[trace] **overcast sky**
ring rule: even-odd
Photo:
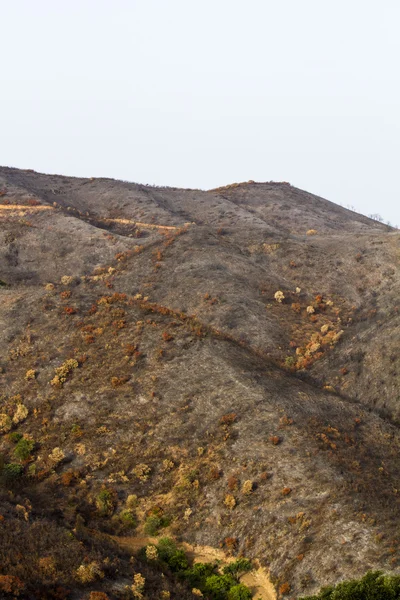
[[[208,188],[239,181],[284,181],[365,213],[379,213],[387,220],[400,225],[400,198],[398,187],[400,148],[400,0],[200,0],[0,0],[0,164],[45,172],[81,176],[106,176],[143,183]]]

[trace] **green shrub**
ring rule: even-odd
[[[114,495],[111,490],[106,489],[102,489],[97,496],[96,501],[96,506],[100,515],[103,516],[109,516],[113,514],[115,508]]]
[[[12,481],[16,479],[22,475],[23,471],[24,470],[22,465],[14,463],[5,464],[2,470],[2,475],[6,481]]]
[[[231,563],[224,567],[223,572],[225,574],[229,574],[233,576],[238,581],[243,574],[252,570],[253,566],[250,560],[245,558],[240,558],[235,561]]]
[[[144,526],[144,531],[147,535],[154,536],[158,534],[159,530],[162,526],[162,518],[156,515],[150,515],[146,520]]]
[[[188,582],[192,588],[204,588],[205,583],[206,579],[215,573],[216,565],[213,563],[195,563],[191,568],[186,570],[181,573],[181,578]]]
[[[239,583],[231,588],[228,593],[227,598],[227,600],[251,600],[252,596],[252,594],[247,586],[244,585]]]
[[[8,434],[8,439],[13,443],[18,443],[19,441],[23,436],[21,433],[17,432],[12,432]]]
[[[158,535],[160,529],[168,526],[171,520],[166,516],[161,515],[157,514],[152,514],[147,517],[144,526],[144,530],[147,535],[154,536]]]
[[[135,528],[137,525],[137,523],[135,515],[129,510],[124,510],[118,515],[121,522],[126,526],[131,528]]]
[[[22,461],[25,461],[29,459],[33,450],[35,444],[33,440],[30,440],[22,437],[17,443],[13,453],[15,457]]]
[[[305,597],[299,600],[394,600],[400,597],[400,576],[396,575],[392,576],[386,575],[379,571],[371,572],[370,570],[361,580],[353,580],[341,582],[335,586],[322,588],[319,593],[313,596]]]
[[[204,588],[204,592],[209,596],[210,600],[226,600],[228,593],[232,587],[236,586],[236,580],[232,576],[227,574],[223,575],[214,574],[206,578]]]
[[[189,568],[189,564],[185,552],[177,547],[174,541],[168,538],[162,538],[156,547],[157,549],[159,559],[164,562],[169,566],[172,571],[177,572],[184,571]]]

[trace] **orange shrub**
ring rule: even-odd
[[[269,441],[274,445],[279,445],[282,441],[282,439],[278,436],[270,436]]]
[[[229,413],[224,415],[223,415],[220,420],[220,425],[230,425],[234,423],[237,419],[237,414],[235,413]]]
[[[118,387],[123,385],[129,381],[129,377],[117,377],[115,376],[111,378],[111,383],[113,387]]]
[[[229,490],[233,491],[233,490],[237,489],[239,482],[238,478],[232,475],[228,478],[228,479],[227,483]]]
[[[279,592],[281,595],[285,595],[289,593],[291,589],[290,583],[286,582],[279,586]]]
[[[24,589],[24,585],[20,579],[15,576],[4,575],[0,575],[0,591],[8,594],[12,594],[15,596],[19,596],[21,591]]]

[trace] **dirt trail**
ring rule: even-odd
[[[107,223],[127,224],[142,228],[159,230],[172,231],[193,225],[191,223],[187,223],[177,226],[168,226],[151,223],[145,223],[127,219],[107,218],[100,218],[97,220]],[[23,212],[37,212],[45,210],[55,210],[56,207],[45,205],[32,206],[30,205],[14,205],[11,204],[7,205],[0,205],[0,212],[4,210],[6,211]]]
[[[270,580],[267,570],[256,563],[256,568],[252,571],[246,574],[241,577],[241,582],[248,586],[252,593],[254,600],[276,600],[276,592],[273,585]],[[235,560],[235,558],[226,556],[222,550],[207,546],[192,545],[185,543],[181,544],[188,556],[192,559],[194,563],[205,562],[211,562],[218,560],[226,564]],[[159,538],[149,537],[128,537],[112,536],[115,541],[124,549],[133,553],[137,552],[143,547],[149,544],[157,544]]]
[[[14,205],[11,204],[7,205],[0,205],[0,211],[4,210],[19,211],[29,211],[33,212],[47,210],[54,210],[54,207],[46,205],[33,206],[29,205]]]
[[[114,223],[125,224],[130,224],[139,227],[151,229],[174,230],[180,229],[181,227],[185,227],[191,225],[191,223],[186,223],[182,225],[178,226],[172,226],[156,225],[158,224],[140,222],[126,219],[114,219],[108,218],[106,219],[101,219],[102,221]]]

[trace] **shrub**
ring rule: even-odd
[[[134,598],[142,599],[142,593],[143,592],[145,585],[145,578],[139,573],[138,573],[134,575],[133,582],[131,589]]]
[[[253,491],[253,483],[251,480],[247,480],[243,483],[241,491],[245,495],[250,495]]]
[[[290,584],[287,582],[286,582],[281,585],[280,585],[279,589],[279,593],[282,595],[288,594],[290,592],[291,588]]]
[[[245,558],[240,558],[225,566],[223,570],[224,574],[230,574],[238,580],[243,574],[252,570],[253,566],[250,560]]]
[[[36,371],[34,369],[30,369],[26,372],[25,377],[26,381],[33,380],[36,378]]]
[[[131,510],[127,509],[128,510],[123,510],[119,515],[120,521],[127,527],[131,528],[135,528],[137,525],[137,523],[135,515],[133,514]]]
[[[204,589],[205,593],[209,596],[210,600],[226,600],[228,593],[232,587],[236,586],[236,581],[233,577],[228,574],[223,575],[214,574],[206,578]]]
[[[55,374],[54,378],[50,382],[50,384],[57,387],[62,387],[70,373],[79,366],[77,360],[73,359],[68,359],[59,367],[55,369]]]
[[[230,413],[223,415],[220,420],[220,425],[226,426],[224,425],[230,425],[234,423],[237,419],[237,414],[235,413]]]
[[[279,303],[282,303],[285,298],[285,297],[282,291],[278,290],[274,295],[275,300]]]
[[[104,573],[102,572],[98,563],[96,562],[92,562],[88,564],[84,564],[80,565],[76,571],[76,578],[82,583],[90,583],[96,580],[96,579],[100,579],[104,577]]]
[[[335,586],[322,588],[318,594],[300,599],[303,600],[330,600],[333,598],[336,600],[362,600],[365,598],[376,600],[386,600],[398,598],[400,594],[400,575],[384,575],[381,571],[370,572],[366,573],[362,579],[356,580],[343,581]]]
[[[239,482],[238,478],[236,476],[232,475],[228,477],[227,484],[230,491],[233,491],[237,489]]]
[[[40,570],[42,574],[46,577],[52,578],[56,576],[57,573],[55,559],[51,556],[46,556],[39,559],[38,564]]]
[[[233,495],[227,494],[224,500],[225,507],[226,506],[228,509],[232,510],[235,508],[236,504],[236,500]]]
[[[136,465],[132,471],[132,472],[140,481],[145,482],[148,480],[151,472],[151,467],[143,463]]]
[[[291,369],[295,368],[297,362],[296,358],[292,356],[289,356],[285,358],[285,363],[284,363],[286,368]]]
[[[54,447],[52,451],[48,457],[50,462],[53,463],[54,466],[60,463],[64,460],[65,456],[63,450],[58,447]]]
[[[17,443],[14,450],[14,454],[19,460],[24,461],[28,460],[30,457],[35,444],[33,440],[22,437]]]
[[[131,510],[135,508],[137,508],[136,507],[138,503],[138,499],[136,495],[135,494],[131,494],[130,496],[129,494],[126,500],[126,507]]]
[[[24,404],[20,403],[18,403],[14,414],[12,419],[14,424],[17,424],[25,420],[28,415],[29,412],[27,408]]]
[[[270,436],[269,441],[274,445],[279,445],[281,442],[282,441],[280,437],[278,436]]]
[[[152,536],[156,536],[161,528],[165,527],[169,524],[169,520],[165,517],[156,514],[152,514],[147,517],[144,526],[144,530],[146,534]]]
[[[106,489],[102,489],[96,498],[96,506],[98,511],[101,516],[111,516],[115,509],[115,505],[114,494],[112,490]]]
[[[158,551],[156,546],[152,544],[146,547],[146,559],[150,561],[156,561],[158,558]]]
[[[74,280],[73,276],[69,276],[65,275],[61,277],[61,281],[62,285],[66,285],[64,286],[70,285],[73,281]]]
[[[231,588],[228,593],[227,598],[227,600],[251,600],[252,596],[252,594],[247,586],[244,585],[239,583]]]
[[[12,424],[11,418],[6,414],[4,413],[0,413],[0,433],[6,433],[11,430]]]
[[[0,592],[3,592],[7,594],[11,594],[15,597],[19,596],[21,591],[23,590],[25,586],[19,578],[15,576],[4,575],[0,575]]]
[[[9,463],[4,466],[2,470],[2,475],[6,481],[10,482],[18,478],[22,475],[24,469],[23,469],[22,465],[14,463]]]

